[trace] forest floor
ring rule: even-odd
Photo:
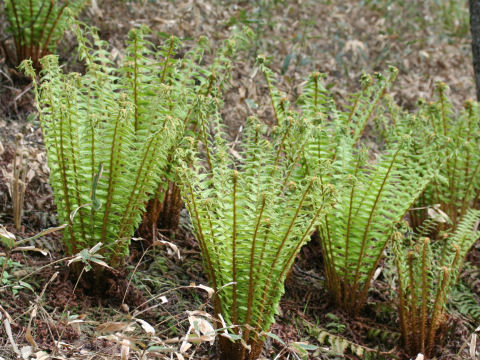
[[[188,45],[204,34],[214,49],[229,36],[234,25],[249,25],[257,36],[250,47],[235,59],[231,86],[225,95],[224,120],[232,140],[240,137],[245,118],[254,114],[267,123],[273,122],[265,80],[255,68],[256,55],[264,54],[272,58],[272,69],[279,74],[278,85],[292,100],[297,97],[308,74],[314,70],[326,73],[326,85],[341,105],[347,104],[351,93],[358,90],[361,72],[385,71],[390,64],[399,69],[398,79],[390,94],[406,109],[413,110],[419,98],[432,99],[435,82],[442,81],[449,85],[449,95],[458,110],[466,99],[475,97],[466,1],[432,2],[376,0],[329,1],[325,0],[187,1],[147,0],[132,2],[107,0],[97,2],[82,13],[81,20],[99,28],[100,37],[110,43],[112,57],[120,58],[129,28],[147,24],[152,30],[152,41],[159,44],[167,33],[176,35]],[[145,249],[145,241],[134,240],[124,273],[115,273],[100,297],[84,277],[73,278],[62,248],[60,232],[51,233],[31,243],[38,251],[15,252],[4,266],[6,252],[0,248],[0,264],[6,271],[0,278],[0,319],[7,319],[12,329],[0,326],[0,359],[17,359],[15,344],[24,359],[211,359],[216,355],[209,337],[186,349],[185,336],[191,330],[189,320],[193,315],[207,320],[211,307],[206,286],[199,252],[186,213],[183,213],[178,231],[158,234],[175,246]],[[364,358],[381,359],[407,359],[401,351],[396,313],[386,305],[393,295],[388,281],[391,277],[385,266],[377,279],[365,312],[355,320],[333,308],[323,288],[323,272],[318,244],[313,239],[301,252],[288,279],[276,323],[271,330],[274,335],[266,341],[263,356],[269,359],[307,359]],[[23,239],[57,224],[53,195],[48,184],[48,168],[30,85],[16,70],[8,67],[0,52],[0,224]],[[449,321],[453,325],[438,353],[438,359],[468,359],[474,330],[480,323],[480,248],[478,244],[469,256],[466,268],[453,295]],[[15,153],[15,136],[22,133],[28,167],[23,219],[20,230],[16,230],[13,222],[10,180]],[[59,46],[60,61],[70,70],[82,71],[76,57],[74,36],[68,33]],[[313,345],[306,356],[302,350],[305,343]],[[441,3],[454,3],[452,7],[437,5]]]

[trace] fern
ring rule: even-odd
[[[449,301],[447,304],[448,308],[447,307],[448,311],[456,312],[470,319],[472,330],[474,330],[476,326],[480,321],[480,300],[478,296],[464,281],[462,282],[460,281],[451,291]]]
[[[191,112],[199,106],[214,106],[208,101],[204,101],[196,92],[197,88],[191,84],[208,82],[201,70],[189,57],[173,61],[165,52],[165,46],[157,52],[145,39],[148,30],[144,28],[133,30],[130,35],[131,43],[120,71],[110,62],[107,44],[100,40],[94,31],[88,31],[88,37],[83,36],[80,26],[76,26],[80,57],[86,64],[86,75],[61,73],[56,56],[48,56],[41,60],[43,69],[41,82],[34,81],[37,103],[51,171],[51,180],[60,219],[70,225],[66,230],[64,236],[67,252],[71,254],[101,242],[105,245],[102,253],[113,267],[121,264],[128,249],[130,238],[139,222],[147,199],[165,178],[165,171],[173,146],[179,142],[179,135]],[[23,65],[28,74],[35,77],[30,61]],[[167,42],[166,47],[178,46],[178,40],[173,38]],[[78,215],[72,219],[69,215],[76,210]]]
[[[441,82],[436,89],[438,101],[429,103],[421,102],[416,115],[405,115],[402,110],[390,103],[387,108],[393,124],[386,124],[384,119],[383,127],[389,129],[384,134],[387,141],[395,141],[395,137],[399,134],[407,134],[414,137],[418,146],[411,150],[420,155],[426,146],[434,146],[436,154],[441,154],[444,159],[437,174],[415,205],[410,213],[414,227],[422,224],[428,215],[439,211],[434,210],[439,209],[447,215],[446,221],[450,222],[454,228],[470,207],[479,208],[478,200],[480,196],[480,154],[477,150],[480,144],[480,116],[478,104],[471,101],[465,102],[465,109],[457,114],[446,96],[447,86]],[[448,224],[437,223],[437,231],[448,228]]]
[[[326,210],[324,205],[330,193],[328,189],[322,186],[317,178],[309,177],[297,179],[293,176],[299,157],[294,152],[286,156],[281,145],[281,140],[268,141],[264,138],[261,125],[252,119],[248,122],[240,163],[235,163],[229,155],[227,146],[217,125],[213,138],[205,137],[208,142],[205,163],[196,154],[191,167],[186,163],[182,168],[182,192],[193,222],[195,233],[201,249],[205,268],[216,294],[214,314],[221,314],[228,325],[233,326],[233,333],[229,336],[237,342],[222,338],[220,344],[223,359],[255,359],[260,355],[264,338],[263,332],[267,332],[274,320],[274,315],[283,291],[283,282],[301,246],[307,241],[317,219]],[[302,129],[292,124],[290,131],[294,133]],[[241,344],[251,345],[250,354]]]
[[[346,110],[342,111],[336,105],[332,97],[326,90],[320,81],[325,77],[320,73],[313,73],[308,80],[299,99],[299,103],[303,111],[305,117],[307,117],[315,124],[329,124],[329,130],[349,135],[355,144],[359,143],[368,122],[376,118],[379,109],[384,97],[388,92],[395,80],[398,74],[398,69],[391,67],[386,75],[377,72],[373,77],[367,74],[363,74],[361,78],[361,91],[350,96],[351,104],[346,106]]]
[[[393,351],[385,352],[358,344],[342,336],[335,334],[313,324],[303,319],[299,319],[300,325],[304,326],[309,335],[317,340],[320,344],[329,346],[329,348],[325,349],[328,353],[328,355],[339,357],[344,357],[349,353],[361,359],[388,359],[397,358],[393,355]],[[398,334],[392,333],[387,333],[383,336],[391,337],[395,341],[397,340]]]
[[[389,150],[374,164],[368,163],[361,154],[342,150],[343,158],[338,160],[343,164],[336,169],[341,169],[337,176],[343,176],[344,182],[333,211],[322,219],[319,229],[325,266],[326,284],[338,305],[353,314],[357,314],[365,303],[372,278],[393,232],[395,224],[400,221],[430,180],[429,167],[422,159],[409,153],[410,147],[408,143],[402,143]],[[349,144],[342,146],[350,148]]]
[[[317,72],[311,76],[299,101],[303,110],[303,114],[312,129],[304,147],[302,162],[304,174],[319,177],[323,184],[332,184],[336,192],[334,210],[320,219],[319,231],[325,267],[326,286],[338,305],[353,314],[357,314],[365,303],[372,278],[392,234],[396,223],[400,221],[431,179],[431,170],[434,164],[426,161],[431,159],[431,148],[425,148],[424,153],[419,155],[413,154],[411,150],[415,143],[410,137],[405,136],[393,143],[375,161],[368,161],[368,151],[359,150],[364,129],[378,107],[382,98],[396,77],[397,71],[391,68],[388,76],[377,74],[375,83],[369,75],[362,78],[362,91],[353,97],[353,105],[346,111],[339,110],[332,99],[320,83],[321,77]]]
[[[13,35],[15,47],[16,56],[9,56],[12,63],[16,66],[26,59],[32,59],[33,65],[36,69],[40,69],[40,64],[39,60],[44,56],[50,53],[54,53],[56,49],[56,45],[63,35],[68,26],[67,16],[76,16],[88,2],[85,0],[53,0],[49,1],[41,0],[5,0],[5,12],[9,27],[6,29]],[[10,54],[9,50],[6,54]]]
[[[429,356],[433,355],[435,340],[440,338],[440,330],[444,321],[445,306],[449,295],[455,285],[457,278],[467,252],[480,236],[477,230],[480,211],[476,210],[469,210],[459,223],[455,231],[451,235],[447,234],[436,241],[432,241],[421,233],[414,234],[405,238],[399,233],[395,236],[394,249],[397,272],[397,288],[399,313],[403,344],[407,353],[413,356],[419,352]]]
[[[181,209],[183,205],[178,184],[178,177],[174,154],[178,147],[187,145],[182,139],[188,137],[203,138],[202,124],[216,115],[222,103],[220,98],[224,89],[229,85],[231,65],[231,59],[249,40],[250,34],[247,28],[240,30],[235,30],[231,38],[227,39],[217,51],[212,64],[208,67],[199,65],[203,60],[203,55],[207,48],[207,39],[201,39],[198,46],[186,54],[182,61],[174,58],[178,40],[171,39],[161,50],[162,57],[169,60],[164,62],[157,77],[161,85],[167,87],[174,83],[182,83],[184,88],[189,89],[190,97],[186,104],[181,126],[177,127],[179,143],[169,149],[169,161],[163,177],[166,180],[160,183],[155,195],[148,203],[146,213],[141,226],[141,234],[147,236],[155,234],[155,229],[159,226],[166,230],[174,231],[178,224]],[[149,110],[144,106],[149,102],[138,98],[136,89],[142,87],[148,90],[152,81],[145,81],[141,68],[152,70],[141,62],[142,58],[138,59],[131,55],[131,61],[134,65],[130,70],[132,83],[137,81],[138,85],[133,86],[132,101],[135,103],[140,123],[143,112],[148,116]],[[134,55],[137,48],[145,48],[142,43],[144,38],[138,38],[131,39],[130,52]],[[175,62],[187,68],[180,71],[174,67]],[[176,106],[173,104],[164,105],[170,108]]]

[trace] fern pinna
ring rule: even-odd
[[[222,317],[231,330],[229,336],[220,336],[220,348],[223,359],[255,359],[260,355],[265,335],[274,321],[275,312],[284,289],[283,282],[301,246],[308,240],[317,220],[325,211],[325,203],[331,191],[323,187],[317,177],[296,178],[294,169],[298,166],[300,145],[294,153],[286,154],[280,140],[268,141],[263,135],[262,126],[250,118],[240,154],[241,160],[235,163],[217,125],[213,139],[206,130],[206,159],[195,154],[191,162],[183,165],[182,192],[193,222],[196,237],[200,245],[205,268],[216,295],[214,307],[215,314]],[[301,132],[301,128],[293,121],[289,129],[290,133]],[[274,139],[283,139],[281,134]],[[299,142],[304,137],[299,134]]]
[[[32,59],[33,65],[36,69],[40,69],[40,64],[39,59],[48,54],[54,53],[58,42],[62,37],[68,25],[67,16],[76,16],[88,2],[87,0],[52,0],[48,1],[42,0],[5,0],[5,12],[7,20],[9,24],[8,31],[12,33],[14,39],[15,51],[16,56],[11,53],[11,49],[7,47],[7,56],[15,67],[25,59]]]
[[[425,148],[423,154],[412,154],[413,141],[409,136],[404,136],[386,149],[374,159],[369,159],[368,151],[362,150],[361,138],[368,121],[373,118],[382,98],[395,78],[398,71],[392,68],[388,76],[377,74],[374,81],[370,76],[363,76],[361,92],[353,97],[353,104],[345,111],[338,109],[331,97],[321,85],[319,74],[313,74],[307,83],[300,102],[306,116],[312,123],[317,125],[305,147],[303,163],[305,173],[320,176],[323,182],[332,184],[336,191],[336,201],[333,211],[323,216],[318,227],[325,269],[326,285],[336,304],[355,316],[365,304],[372,279],[392,234],[396,223],[400,221],[431,180],[433,167],[436,162],[429,163],[432,148]],[[319,164],[330,162],[330,171],[323,176],[319,172]]]
[[[51,175],[50,179],[54,192],[60,221],[69,224],[64,234],[64,241],[69,255],[100,242],[104,244],[102,252],[110,265],[118,266],[128,251],[131,236],[141,217],[145,202],[161,180],[162,171],[166,166],[168,152],[177,140],[177,129],[188,115],[188,108],[193,96],[181,82],[164,85],[156,80],[158,73],[166,68],[173,72],[181,68],[180,64],[175,67],[157,66],[168,61],[168,57],[152,60],[151,72],[145,72],[142,78],[142,87],[134,88],[130,77],[132,64],[127,57],[120,72],[110,60],[107,45],[91,30],[88,39],[82,35],[80,27],[76,26],[80,57],[85,61],[86,69],[85,75],[63,73],[59,67],[56,56],[48,56],[42,59],[42,79],[37,83],[30,61],[24,63],[25,70],[34,80],[37,104],[46,146]],[[133,105],[135,96],[145,102],[143,108],[145,113],[138,114]],[[69,216],[77,209],[76,217]]]
[[[430,240],[427,236],[436,224],[430,219],[421,227],[417,233],[407,232],[408,236],[404,237],[402,233],[397,232],[394,237],[394,246],[395,264],[397,268],[397,282],[396,291],[398,295],[398,307],[403,344],[408,355],[413,356],[420,352],[429,357],[434,355],[435,345],[439,344],[445,334],[445,307],[449,294],[456,282],[467,252],[480,236],[477,228],[480,211],[476,210],[468,210],[459,222],[454,233],[444,233],[435,240]]]

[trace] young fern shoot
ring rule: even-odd
[[[397,282],[396,291],[398,295],[398,308],[403,345],[408,355],[413,356],[420,352],[429,357],[434,356],[435,344],[439,344],[445,332],[445,307],[450,291],[455,284],[467,252],[480,236],[478,229],[479,210],[468,210],[460,221],[454,233],[441,235],[439,239],[433,241],[426,237],[436,225],[433,220],[427,220],[419,232],[405,238],[399,231],[394,234],[394,247],[395,265],[397,269]]]
[[[230,338],[222,336],[219,343],[222,359],[256,359],[261,353],[265,335],[274,321],[275,312],[284,289],[284,281],[301,247],[309,238],[317,221],[327,210],[331,189],[322,185],[317,177],[296,178],[294,170],[298,167],[300,145],[294,153],[286,153],[278,135],[272,142],[264,137],[261,124],[250,118],[238,163],[233,160],[217,126],[216,134],[207,137],[206,163],[194,152],[192,162],[186,162],[182,168],[182,193],[193,222],[195,233],[201,249],[204,265],[215,294],[214,315],[221,315],[231,330]],[[299,131],[298,141],[302,141],[299,127],[292,120],[289,130],[292,134]],[[246,350],[247,343],[251,350]]]
[[[427,185],[431,179],[429,165],[420,157],[410,155],[410,144],[402,143],[389,150],[374,164],[368,163],[361,153],[351,152],[351,144],[343,145],[346,149],[341,150],[342,157],[337,160],[340,164],[334,165],[334,169],[342,174],[344,182],[338,192],[337,202],[333,211],[322,218],[319,230],[325,267],[326,286],[339,306],[353,315],[357,315],[366,302],[372,279],[391,237],[396,223],[400,221]]]
[[[442,137],[446,146],[438,149],[447,158],[438,176],[426,190],[421,199],[421,207],[439,205],[440,209],[445,213],[455,228],[470,207],[479,208],[480,186],[480,154],[478,150],[480,143],[480,115],[478,103],[467,101],[463,112],[456,117],[446,95],[446,84],[438,84],[437,89],[439,100],[434,104],[428,104],[423,115],[430,119],[429,125],[435,133]]]
[[[222,103],[221,98],[223,91],[229,84],[232,58],[239,49],[247,42],[250,35],[248,29],[234,31],[233,35],[223,43],[221,47],[216,51],[212,64],[208,66],[199,66],[204,59],[204,53],[207,49],[207,39],[199,39],[199,45],[189,52],[181,59],[176,59],[175,55],[178,47],[178,40],[172,37],[160,50],[161,57],[167,60],[162,63],[158,73],[152,72],[151,60],[142,54],[138,54],[140,49],[152,48],[152,45],[145,41],[145,31],[132,33],[128,51],[130,60],[133,65],[129,67],[129,78],[133,86],[126,86],[133,90],[131,94],[131,101],[135,104],[136,116],[140,125],[145,122],[148,124],[149,114],[148,104],[153,101],[159,103],[160,107],[169,108],[175,107],[175,104],[167,103],[150,91],[151,97],[141,99],[139,89],[144,88],[148,91],[153,85],[167,88],[176,83],[181,83],[185,90],[184,95],[186,99],[181,117],[182,121],[177,127],[178,135],[178,142],[169,150],[168,163],[163,176],[164,180],[160,183],[154,197],[147,203],[147,209],[140,228],[140,234],[148,239],[153,238],[158,227],[174,232],[177,227],[183,205],[178,184],[178,177],[174,154],[179,146],[188,146],[184,139],[188,137],[203,138],[202,125],[217,114]]]

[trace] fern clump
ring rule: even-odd
[[[411,155],[409,142],[399,143],[395,148],[389,149],[374,163],[369,163],[361,152],[351,152],[351,145],[341,145],[339,152],[342,156],[337,158],[335,168],[337,175],[343,177],[343,185],[338,191],[337,201],[331,214],[325,215],[321,220],[319,231],[325,266],[326,285],[338,305],[352,314],[357,314],[365,304],[372,279],[392,235],[396,223],[402,220],[408,210],[430,181],[429,165],[420,157]]]
[[[463,112],[456,116],[445,94],[447,87],[443,84],[439,84],[437,88],[439,99],[437,103],[427,105],[424,116],[430,118],[430,125],[435,133],[439,134],[444,138],[446,146],[438,150],[443,152],[446,160],[438,177],[426,190],[422,197],[422,206],[433,206],[440,203],[440,209],[448,215],[450,221],[455,227],[471,206],[478,208],[478,201],[480,194],[480,154],[478,150],[480,143],[480,115],[478,104],[468,101]]]
[[[335,185],[335,202],[334,209],[320,218],[318,230],[325,268],[326,286],[338,306],[355,315],[361,310],[366,301],[372,278],[398,221],[400,221],[431,179],[431,165],[427,161],[427,155],[412,154],[413,140],[407,135],[390,146],[374,160],[369,159],[369,153],[361,147],[362,135],[369,121],[375,116],[384,95],[396,78],[397,70],[392,67],[388,75],[376,74],[374,78],[367,75],[362,76],[362,90],[353,96],[351,105],[345,110],[339,109],[330,95],[321,84],[322,74],[316,73],[311,75],[299,100],[305,118],[312,128],[305,143],[301,161],[304,174],[319,177],[322,183]],[[271,85],[271,99],[280,123],[292,113]],[[268,83],[272,83],[270,71],[265,69]],[[430,155],[431,149],[426,148],[425,153]],[[324,172],[327,163],[329,170]]]
[[[444,83],[438,83],[436,89],[438,99],[434,102],[426,103],[422,101],[416,114],[407,114],[393,104],[388,104],[388,115],[384,119],[385,137],[387,141],[395,141],[395,137],[399,134],[406,134],[415,138],[417,145],[412,151],[420,155],[425,147],[434,146],[434,154],[440,154],[443,158],[439,171],[420,197],[410,213],[412,224],[414,228],[421,225],[429,215],[442,220],[433,231],[437,232],[442,229],[449,228],[448,222],[455,228],[460,220],[471,207],[479,208],[480,186],[480,154],[478,150],[480,143],[480,112],[478,103],[466,101],[464,111],[456,112],[446,95],[447,87]]]
[[[397,69],[391,68],[388,75],[376,74],[374,78],[367,75],[362,76],[362,90],[352,97],[352,105],[345,110],[339,109],[330,95],[321,84],[322,74],[316,73],[311,75],[299,100],[305,121],[310,124],[311,130],[307,136],[302,153],[302,171],[306,175],[319,177],[322,183],[335,185],[335,208],[321,217],[318,227],[325,269],[326,286],[338,306],[355,315],[361,310],[366,301],[372,278],[398,221],[400,221],[430,181],[435,162],[429,162],[432,148],[424,148],[424,155],[411,153],[416,141],[407,135],[391,144],[374,160],[369,159],[369,153],[361,147],[362,136],[368,122],[375,116],[381,102],[397,75]],[[272,84],[272,74],[269,69],[264,67],[277,120],[281,125],[296,112],[289,109],[288,104]],[[292,137],[291,146],[298,146]]]
[[[147,209],[140,227],[140,235],[154,239],[157,227],[174,232],[177,227],[183,205],[178,184],[178,177],[176,160],[174,154],[178,147],[188,145],[181,140],[187,137],[203,139],[203,128],[210,118],[215,117],[222,103],[221,97],[223,92],[229,85],[231,73],[231,59],[244,44],[248,43],[250,35],[249,29],[245,28],[240,31],[235,29],[231,37],[225,41],[217,51],[212,64],[208,66],[199,66],[204,60],[204,54],[208,49],[206,39],[201,39],[198,46],[191,51],[182,59],[176,59],[177,40],[172,37],[161,50],[161,57],[168,60],[163,63],[157,81],[163,84],[180,83],[193,94],[192,99],[188,103],[188,110],[180,126],[177,127],[180,142],[170,148],[168,158],[168,164],[163,176],[164,181],[160,183],[154,195],[147,205]],[[141,98],[138,94],[142,93],[139,89],[144,89],[148,92],[152,82],[152,77],[151,61],[144,55],[138,56],[138,49],[144,49],[144,39],[137,36],[130,40],[130,51],[129,60],[133,65],[130,69],[129,78],[131,82],[132,96],[136,111],[135,115],[138,122],[144,122],[143,116],[148,123],[149,112],[148,105],[151,100]],[[180,70],[179,65],[187,68]],[[151,81],[144,81],[149,77]]]
[[[420,352],[429,357],[433,355],[435,345],[441,340],[445,326],[445,305],[448,300],[449,294],[454,287],[465,258],[467,252],[480,236],[477,229],[480,210],[469,210],[459,222],[454,233],[444,233],[436,240],[432,241],[426,235],[431,232],[431,225],[435,226],[432,220],[428,220],[421,230],[416,233],[408,232],[405,238],[402,233],[397,232],[394,237],[394,246],[395,264],[397,268],[397,281],[398,307],[403,344],[407,353],[412,356]]]
[[[191,163],[183,165],[182,192],[193,222],[196,237],[200,245],[205,268],[215,293],[214,312],[231,327],[231,334],[220,338],[220,349],[224,359],[255,359],[260,355],[265,334],[273,323],[275,312],[284,289],[283,283],[298,251],[308,239],[318,218],[325,212],[327,201],[330,196],[330,188],[321,184],[319,178],[311,177],[299,178],[295,176],[302,145],[288,153],[281,140],[284,136],[278,135],[271,142],[263,136],[262,126],[250,119],[238,162],[233,160],[217,126],[213,135],[206,137],[206,160],[195,153]],[[287,130],[292,134],[298,134],[299,142],[303,137],[301,127],[293,120]],[[247,344],[251,350],[246,349]]]
[[[46,55],[55,52],[58,41],[62,38],[64,33],[68,26],[67,16],[76,16],[88,2],[87,0],[53,0],[49,1],[41,0],[5,0],[5,12],[8,23],[9,23],[8,30],[13,36],[15,48],[15,55],[10,51],[6,51],[12,63],[15,67],[26,59],[31,59],[35,68],[40,70],[40,64],[39,60]]]
[[[196,64],[197,52],[188,53],[185,58],[173,61],[168,49],[175,49],[179,44],[175,38],[170,39],[165,46],[157,51],[145,40],[147,29],[132,30],[127,55],[121,67],[117,69],[109,59],[108,47],[93,30],[88,32],[88,38],[83,36],[80,27],[76,26],[80,58],[84,60],[86,67],[85,75],[62,73],[55,56],[48,56],[41,60],[43,69],[41,81],[35,80],[31,62],[24,63],[25,70],[34,80],[37,104],[46,146],[51,175],[50,179],[54,192],[60,220],[68,224],[64,237],[67,253],[72,254],[101,242],[104,246],[102,254],[112,266],[120,265],[128,251],[130,238],[139,222],[147,200],[163,180],[171,152],[190,117],[202,113],[198,106],[215,106],[197,95],[194,84],[209,84]]]
[[[303,112],[302,117],[311,128],[303,145],[300,172],[308,176],[317,176],[323,184],[332,184],[335,188],[335,202],[333,210],[323,215],[320,219],[318,228],[325,270],[326,286],[338,306],[355,315],[361,310],[366,301],[371,281],[397,223],[402,219],[408,210],[423,191],[431,179],[434,162],[429,163],[432,148],[424,148],[424,155],[411,153],[416,141],[406,135],[393,142],[374,160],[369,159],[369,152],[361,148],[362,136],[369,121],[375,117],[384,97],[397,75],[397,69],[391,68],[387,76],[378,73],[374,77],[362,75],[361,90],[352,96],[351,105],[344,110],[340,109],[322,84],[322,74],[316,72],[310,76],[298,101]],[[277,122],[282,128],[292,116],[298,116],[274,85],[273,73],[266,67],[264,59],[259,59],[269,87],[271,100]],[[288,136],[284,146],[294,148],[299,146],[294,136]]]

